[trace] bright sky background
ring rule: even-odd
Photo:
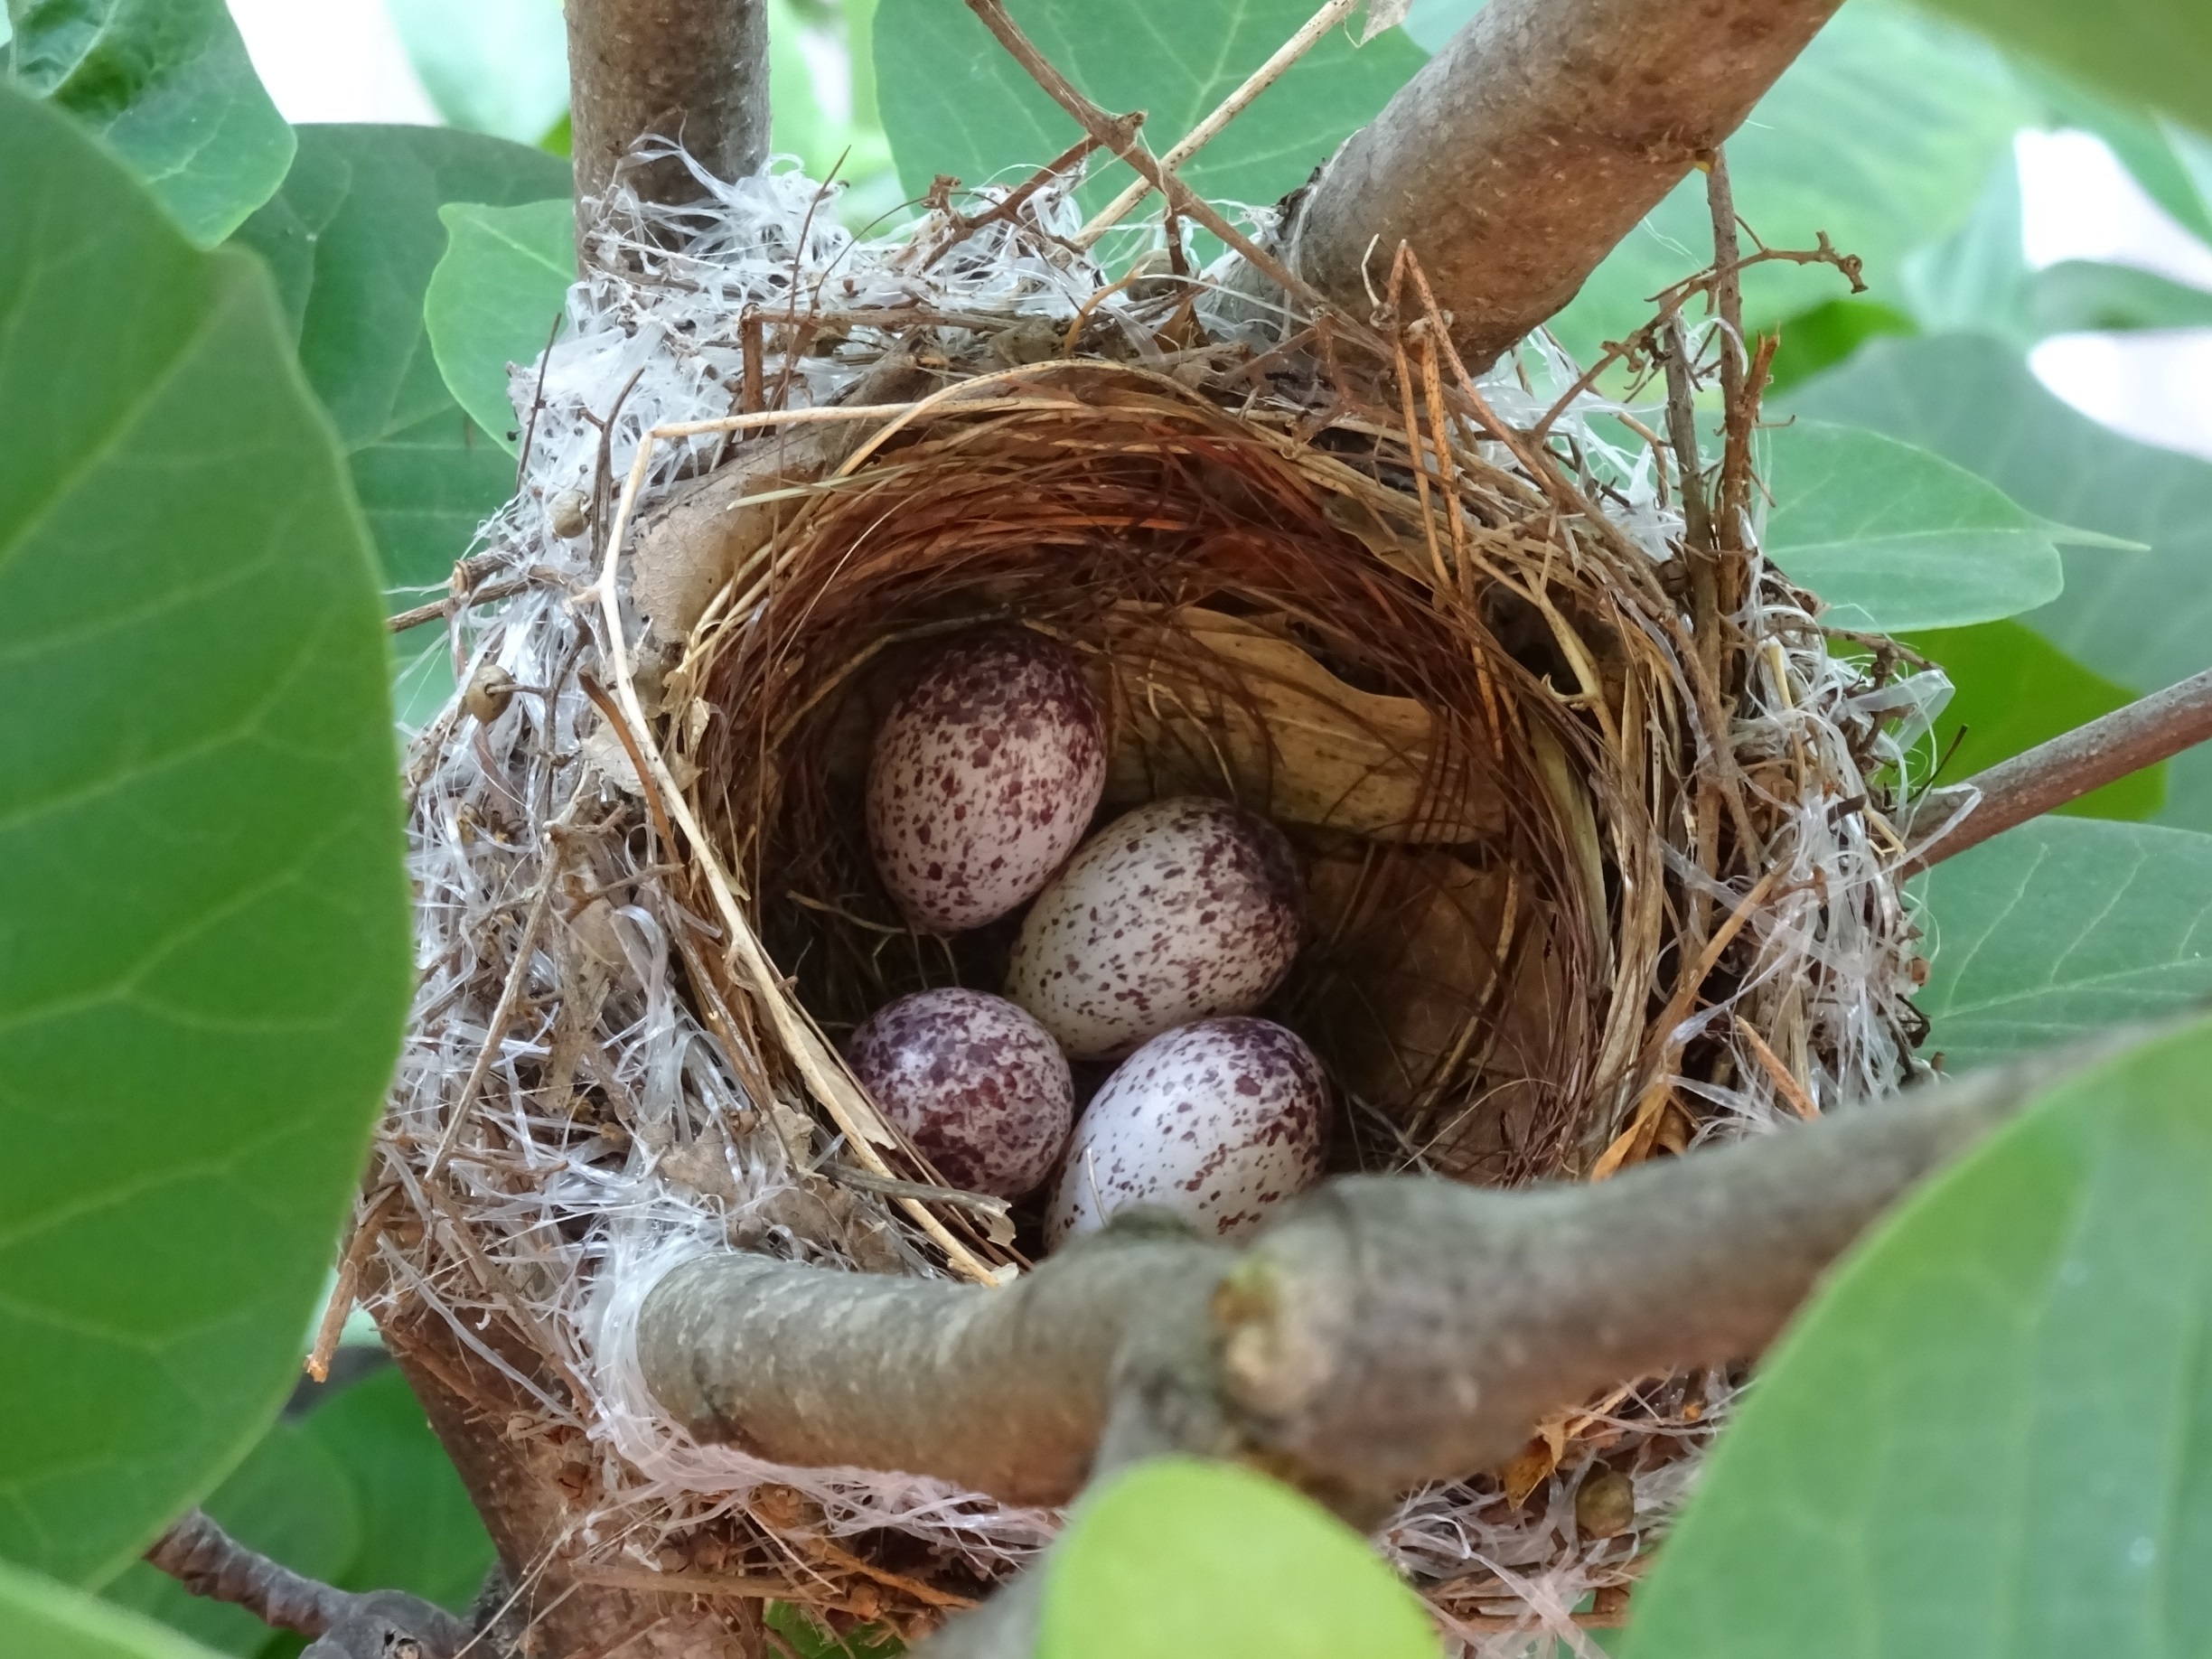
[[[434,123],[438,119],[380,0],[229,0],[257,68],[283,113],[294,122],[352,121]],[[2023,193],[2023,251],[2036,269],[2066,258],[2103,259],[2140,267],[2200,287],[2212,288],[2212,253],[2150,200],[2099,140],[2080,133],[2029,133],[2017,140]],[[2085,412],[2135,437],[2212,456],[2212,329],[2057,336],[2038,345],[2030,361],[2049,389]]]

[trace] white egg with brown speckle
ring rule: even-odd
[[[1007,995],[1030,1011],[1073,1059],[1101,1059],[1122,1055],[1163,1032],[1196,1019],[1256,1009],[1282,983],[1296,956],[1301,927],[1298,873],[1289,845],[1272,825],[1223,801],[1185,796],[1150,803],[1122,816],[1086,843],[1030,909],[1011,955]]]
[[[1074,1114],[1070,1067],[1055,1044],[1031,1017],[1006,999],[973,990],[948,988],[904,996],[877,1011],[855,1032],[846,1047],[855,1075],[948,1182],[963,1190],[1014,1198],[1040,1186],[1063,1151]]]
[[[1302,1039],[1279,1024],[1253,1017],[1226,1017],[1196,1022],[1152,1039],[1127,1059],[1103,1084],[1079,1120],[1045,1221],[1049,1245],[1098,1228],[1120,1209],[1139,1204],[1160,1205],[1186,1220],[1204,1235],[1234,1241],[1249,1235],[1274,1206],[1315,1183],[1322,1172],[1327,1097],[1323,1070]]]
[[[875,736],[867,783],[866,824],[877,870],[902,914],[922,932],[946,934],[974,928],[1007,914],[1039,891],[1077,845],[1095,811],[1105,783],[1108,758],[1103,722],[1092,693],[1070,652],[1049,639],[1008,630],[964,639],[942,652],[900,695]]]

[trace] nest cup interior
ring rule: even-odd
[[[1192,793],[1230,800],[1276,822],[1297,851],[1305,896],[1306,939],[1291,977],[1262,1011],[1304,1036],[1331,1074],[1336,1113],[1330,1160],[1336,1169],[1428,1169],[1500,1184],[1557,1172],[1575,1155],[1601,922],[1570,818],[1588,784],[1560,774],[1582,739],[1548,684],[1564,672],[1551,638],[1503,588],[1422,579],[1419,545],[1290,461],[1295,445],[1151,376],[1073,369],[1024,385],[1033,407],[966,415],[956,402],[814,489],[710,610],[676,676],[708,710],[670,723],[689,735],[694,799],[792,995],[833,1043],[895,996],[947,984],[998,991],[1021,914],[948,939],[910,930],[877,877],[863,824],[869,741],[900,689],[951,639],[987,629],[1029,629],[1062,642],[1083,666],[1107,722],[1111,770],[1094,830],[1143,801]],[[1354,436],[1333,433],[1328,465],[1395,492],[1411,488]]]

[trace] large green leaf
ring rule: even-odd
[[[149,1619],[0,1561],[0,1653],[23,1659],[215,1659],[210,1650]]]
[[[509,395],[510,364],[533,364],[548,348],[576,275],[574,212],[569,199],[562,198],[506,208],[471,203],[449,203],[439,211],[450,239],[426,289],[423,311],[426,333],[445,385],[468,416],[513,454],[519,447],[518,417]]]
[[[340,430],[389,584],[404,587],[442,582],[479,524],[513,492],[512,457],[469,419],[445,389],[422,323],[426,289],[446,244],[438,208],[457,200],[508,205],[566,194],[571,174],[565,160],[478,134],[409,127],[330,126],[302,128],[300,155],[278,195],[242,227],[237,239],[267,260],[297,329],[301,362]]]
[[[87,121],[149,183],[189,236],[204,246],[220,241],[278,188],[294,155],[294,134],[262,88],[223,0],[7,0],[15,34],[6,49],[21,83]]]
[[[1905,642],[1945,669],[1956,689],[1934,727],[1936,748],[1945,763],[1945,779],[1954,783],[2132,701],[2132,693],[2069,659],[2036,632],[2015,620],[1912,634]],[[2072,815],[2125,820],[2153,817],[2165,800],[2166,768],[2161,764],[2135,773],[2058,810]]]
[[[1726,145],[1738,212],[1767,245],[1807,248],[1824,230],[1839,248],[1862,256],[1874,300],[1900,305],[1902,260],[1912,249],[1944,237],[1964,220],[1985,180],[2033,108],[1993,52],[1972,36],[1884,0],[1851,0],[1782,78]],[[1692,173],[1592,275],[1577,301],[1552,324],[1572,349],[1585,355],[1649,318],[1648,295],[1711,262],[1712,241],[1703,178]],[[1793,314],[1847,292],[1841,276],[1827,268],[1769,265],[1745,273],[1746,315],[1756,325]]]
[[[882,0],[873,21],[876,98],[905,190],[919,197],[937,173],[953,173],[972,185],[1040,166],[1082,136],[959,0]],[[1009,9],[1040,50],[1091,98],[1114,111],[1146,110],[1145,137],[1157,155],[1166,151],[1301,26],[1317,8],[1307,0],[1219,0],[1211,4],[1162,5],[1141,0],[1016,0]],[[1422,52],[1396,29],[1357,49],[1341,29],[1317,46],[1182,170],[1193,187],[1208,197],[1265,205],[1297,186],[1347,136],[1368,120],[1423,61]],[[1118,190],[1134,175],[1119,162],[1101,171],[1086,199]]]
[[[2212,324],[2212,295],[2144,270],[2081,259],[2062,261],[2041,270],[2030,270],[2022,253],[2023,216],[2018,170],[2010,155],[1996,169],[1965,226],[1941,244],[1919,250],[1906,262],[1904,292],[1922,331],[1933,333],[1954,331],[1991,333],[2025,346],[2057,333],[2191,327]]]
[[[2083,129],[2102,139],[2152,199],[2199,239],[2212,239],[2212,141],[2131,102],[2121,102],[2095,94],[2071,79],[2023,61],[2016,68],[2026,85],[2045,102],[2052,124]]]
[[[2212,836],[2160,826],[2053,817],[2021,826],[1936,866],[1919,886],[1933,948],[1932,976],[1917,1002],[1934,1024],[1928,1045],[1954,1072],[2120,1025],[2186,1009],[2212,994]]]
[[[449,0],[385,0],[415,70],[440,114],[453,125],[524,144],[536,144],[567,112],[569,88],[562,0],[472,0],[457,6]]]
[[[1050,1561],[1037,1644],[1038,1659],[1176,1659],[1195,1654],[1219,1659],[1436,1659],[1441,1648],[1425,1610],[1355,1532],[1295,1491],[1242,1467],[1171,1458],[1140,1464],[1113,1477],[1080,1504]]]
[[[1953,627],[2005,617],[2048,603],[2064,586],[2058,542],[2106,543],[2108,539],[2048,522],[2021,509],[1988,482],[1928,452],[1867,430],[1806,420],[1768,433],[1766,480],[1774,500],[1761,545],[1784,570],[1825,599],[1832,625],[1890,632]]]
[[[2022,619],[2091,670],[2140,693],[2154,690],[2212,664],[2212,464],[2121,437],[2068,408],[2042,389],[2012,350],[1991,339],[1957,337],[1874,341],[1843,368],[1793,391],[1786,407],[1807,415],[1864,425],[1936,452],[1992,481],[2030,512],[2149,545],[2142,554],[2090,549],[2066,552],[2066,589],[2057,601]],[[2164,821],[2212,830],[2212,749],[2198,749],[2172,762]]]
[[[350,1477],[328,1451],[293,1423],[279,1421],[202,1506],[233,1538],[317,1581],[334,1582],[346,1574],[361,1548],[361,1516]],[[107,1598],[155,1617],[216,1650],[250,1659],[271,1645],[271,1632],[256,1617],[237,1607],[192,1595],[171,1578],[142,1561],[133,1563],[102,1591]]]
[[[408,989],[407,907],[383,631],[367,542],[326,424],[299,379],[267,279],[251,259],[194,251],[139,185],[62,114],[0,88],[0,406],[9,413],[8,464],[0,469],[0,705],[14,712],[0,727],[0,1551],[76,1581],[111,1573],[244,1452],[282,1401],[390,1069]]]
[[[2204,1654],[2212,1635],[2201,1576],[2212,1529],[2212,1116],[2206,1109],[2212,1024],[2199,1022],[2057,1085],[2020,1120],[1920,1191],[1860,1247],[1769,1360],[1636,1599],[1628,1659],[1859,1659],[1873,1654],[1987,1659]]]
[[[360,1506],[361,1547],[338,1581],[349,1589],[399,1589],[458,1612],[465,1609],[492,1562],[493,1547],[448,1457],[398,1370],[388,1368],[353,1385],[317,1407],[300,1424],[302,1435],[326,1452],[345,1473]]]
[[[2205,130],[2212,131],[2212,10],[2200,0],[2109,0],[2085,6],[2074,0],[1925,0],[1929,5],[1974,25],[2000,42],[2026,49],[2047,62],[2123,99],[2160,107]]]

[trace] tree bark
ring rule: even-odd
[[[769,153],[771,121],[765,0],[567,0],[575,190],[580,228],[590,223],[621,161],[638,139],[650,135],[678,140],[714,176],[730,180],[755,173]],[[631,183],[649,201],[682,203],[705,193],[682,163],[667,158],[633,170]]]
[[[1492,0],[1368,125],[1345,143],[1296,206],[1287,236],[1291,267],[1353,317],[1366,317],[1401,240],[1411,245],[1471,366],[1478,368],[1570,301],[1590,271],[1746,115],[1833,13],[1841,0]]]
[[[2047,1060],[1845,1111],[1800,1130],[1650,1166],[1603,1184],[1502,1192],[1410,1178],[1340,1178],[1301,1201],[1241,1253],[1139,1220],[1059,1254],[1008,1289],[855,1275],[746,1255],[715,1256],[674,1270],[651,1295],[641,1317],[640,1358],[655,1397],[694,1434],[796,1465],[854,1465],[942,1476],[1017,1503],[1064,1502],[1097,1468],[1168,1449],[1252,1458],[1358,1515],[1420,1480],[1467,1475],[1510,1457],[1545,1412],[1621,1379],[1754,1355],[1769,1341],[1832,1261],[1904,1189],[2007,1115],[2056,1073]]]
[[[568,1571],[570,1537],[589,1503],[567,1496],[567,1485],[590,1474],[592,1455],[540,1436],[511,1440],[505,1432],[510,1422],[533,1420],[539,1409],[522,1390],[461,1343],[438,1315],[417,1304],[380,1321],[380,1329],[491,1533],[507,1583],[519,1588],[499,1630],[530,1630],[528,1651],[548,1655],[620,1654],[626,1659],[762,1659],[756,1604],[740,1600],[717,1602],[715,1611],[701,1611],[688,1595],[660,1595],[580,1581]],[[526,1375],[538,1363],[519,1343],[502,1342],[496,1325],[484,1334]],[[477,1649],[488,1659],[504,1659],[500,1648],[488,1641]]]
[[[1932,839],[1907,866],[1906,874],[1915,874],[2034,818],[2212,738],[2212,670],[2205,670],[1988,768],[1957,786],[1934,791],[1921,800],[1913,815],[1913,826],[1936,824],[1977,795],[1963,816]]]

